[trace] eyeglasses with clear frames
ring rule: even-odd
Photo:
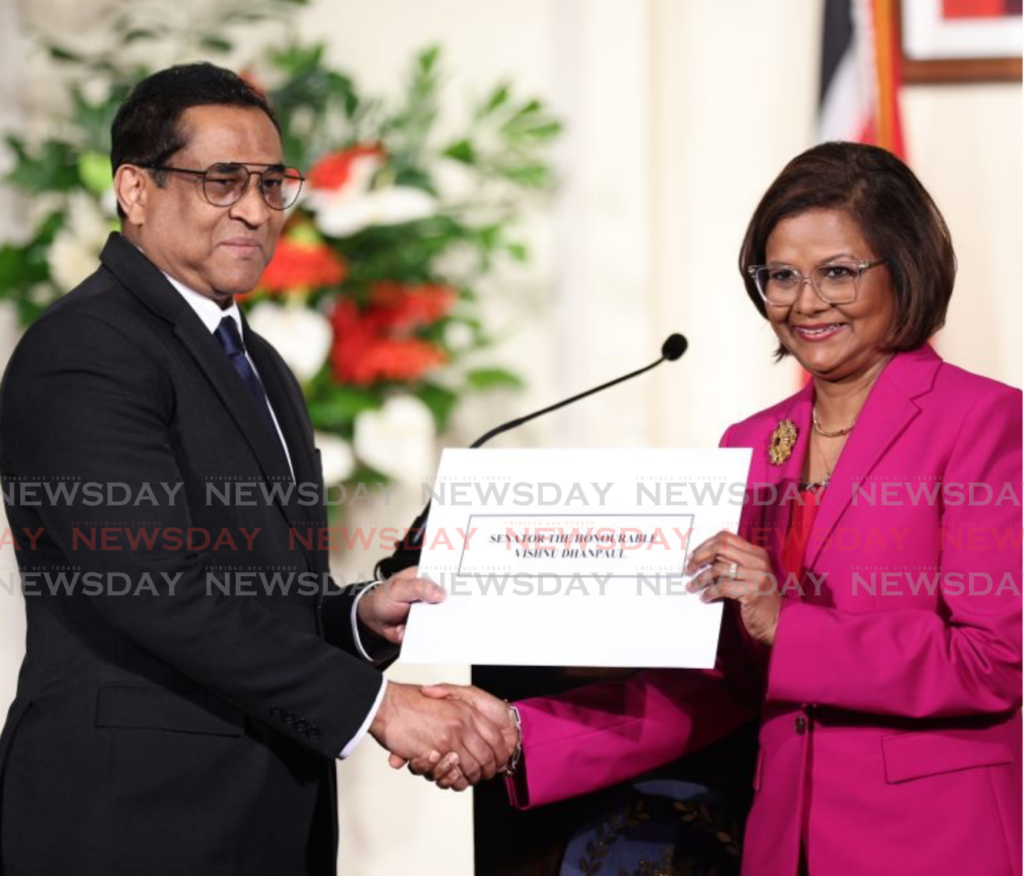
[[[816,266],[806,278],[796,267],[784,264],[766,265],[751,265],[745,270],[754,280],[758,291],[767,304],[774,306],[790,306],[795,302],[805,282],[809,282],[821,299],[827,303],[838,305],[854,303],[858,296],[861,276],[867,271],[884,263],[884,258],[873,261],[835,260]]]
[[[251,163],[253,167],[264,167],[263,171],[253,171],[246,164],[223,162],[212,165],[204,171],[164,165],[143,165],[150,171],[188,174],[201,179],[203,198],[215,207],[228,207],[242,199],[247,192],[253,176],[259,177],[259,191],[267,207],[276,210],[286,210],[296,202],[301,191],[305,178],[298,170],[278,164]]]

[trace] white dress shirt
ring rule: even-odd
[[[229,307],[223,310],[213,299],[196,292],[169,275],[164,274],[173,287],[178,291],[211,333],[215,333],[224,317],[229,316],[236,321],[240,338],[243,334],[243,329],[240,311],[233,298]],[[367,732],[383,701],[387,682],[382,676],[382,683],[374,704],[360,728],[339,754],[340,759],[349,757]],[[371,662],[377,662],[368,654],[363,645],[359,634],[357,613],[359,602],[370,588],[366,588],[357,596],[352,608],[351,621],[355,645],[361,656]],[[267,403],[293,478],[294,472],[289,450],[275,412],[268,396]],[[245,354],[258,377],[259,372],[246,350]]]

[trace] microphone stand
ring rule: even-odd
[[[688,346],[686,338],[679,334],[673,334],[663,343],[660,358],[648,365],[542,409],[497,426],[484,434],[469,445],[469,449],[477,449],[493,438],[543,415],[554,411],[645,373],[666,361],[675,361],[684,354]],[[401,570],[419,564],[426,523],[430,508],[430,501],[415,519],[406,536],[392,555],[379,561],[374,570],[378,580],[386,580]]]

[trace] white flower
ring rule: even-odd
[[[82,95],[89,103],[95,106],[104,103],[108,99],[110,91],[110,83],[102,77],[98,76],[89,76],[83,78],[79,83]]]
[[[372,467],[400,481],[415,482],[432,473],[434,465],[434,448],[435,426],[432,414],[423,402],[413,396],[396,396],[387,400],[379,410],[366,411],[358,415],[355,422],[354,447],[358,457]]]
[[[110,223],[99,203],[92,195],[79,191],[75,191],[70,196],[68,200],[67,220],[64,227],[70,226],[75,229],[81,238],[100,247],[106,242],[110,232]]]
[[[118,203],[116,194],[112,188],[102,193],[100,202],[102,210],[107,216],[113,218],[118,216],[117,211]]]
[[[475,343],[476,337],[474,332],[470,326],[463,322],[453,320],[448,323],[444,330],[444,340],[447,347],[454,352],[464,351],[472,347]]]
[[[60,295],[50,283],[41,282],[34,284],[29,288],[27,296],[28,300],[35,306],[44,308],[54,301]]]
[[[71,290],[97,269],[100,248],[93,247],[75,235],[72,229],[64,229],[56,235],[47,255],[50,274],[56,285],[64,292]]]
[[[0,368],[6,363],[7,359],[14,348],[21,334],[17,308],[13,302],[5,300],[0,302]]]
[[[110,229],[109,223],[96,200],[85,192],[73,192],[67,201],[67,215],[64,225],[55,237],[47,253],[50,276],[61,291],[67,291],[75,287],[98,268],[98,257],[107,239]]]
[[[400,224],[430,217],[437,211],[436,201],[430,194],[419,188],[396,186],[371,191],[363,200],[369,202],[374,220],[373,224],[382,225]]]
[[[460,242],[449,246],[436,257],[433,263],[433,267],[437,274],[456,281],[461,279],[468,285],[472,285],[472,280],[480,269],[481,261],[480,254],[476,247]]]
[[[352,157],[345,184],[335,189],[313,189],[304,200],[304,206],[316,214],[316,224],[321,233],[330,237],[349,237],[370,226],[401,224],[433,216],[437,208],[435,200],[430,194],[418,188],[386,185],[371,189],[376,174],[386,163],[378,151]]]
[[[316,212],[316,224],[319,231],[326,236],[340,238],[352,236],[367,227],[402,224],[429,217],[435,214],[437,206],[434,198],[422,189],[398,186],[387,187],[351,196],[343,194],[350,189],[346,187],[336,192],[314,192],[308,197],[307,206]]]
[[[257,305],[248,313],[248,320],[254,331],[263,336],[279,353],[301,382],[309,380],[319,372],[330,350],[333,335],[330,323],[323,315],[314,310],[304,307],[300,301],[295,301],[293,305],[283,306],[265,300]]]
[[[344,185],[330,194],[342,197],[357,197],[368,192],[375,175],[385,164],[383,157],[377,152],[371,152],[353,158],[349,168],[349,176]]]
[[[339,436],[327,433],[315,432],[314,437],[316,445],[320,451],[324,482],[328,485],[342,483],[350,477],[355,469],[355,457],[350,444]]]
[[[479,193],[480,183],[478,174],[463,162],[451,159],[443,158],[433,163],[431,176],[437,189],[446,202],[464,202],[474,200]]]

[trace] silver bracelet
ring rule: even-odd
[[[522,754],[522,722],[521,715],[517,707],[512,704],[507,704],[516,732],[516,744],[512,754],[505,766],[497,771],[504,776],[509,777],[514,775],[519,765]]]

